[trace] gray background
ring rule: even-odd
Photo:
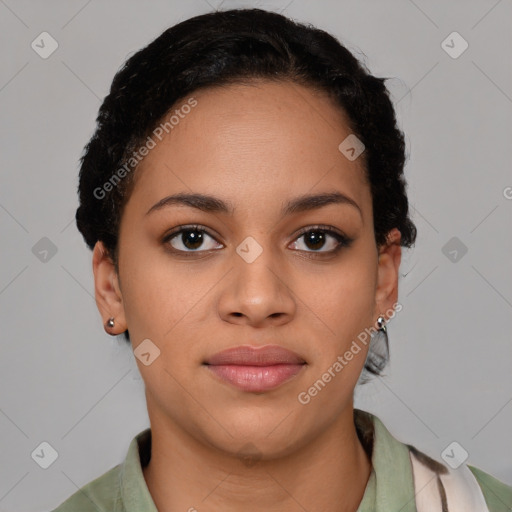
[[[220,7],[258,6],[278,11],[332,32],[379,76],[396,77],[389,82],[410,155],[406,169],[413,214],[419,233],[415,249],[403,251],[399,299],[404,309],[389,323],[391,362],[384,376],[356,391],[356,406],[377,414],[396,438],[415,445],[436,458],[454,440],[470,453],[467,461],[512,485],[512,355],[511,334],[512,286],[512,176],[510,170],[512,94],[512,4],[510,0],[468,1],[275,1],[271,2],[191,1],[28,1],[0,0],[0,68],[1,150],[0,226],[1,234],[0,309],[2,333],[0,365],[0,510],[13,512],[50,510],[86,483],[122,461],[132,437],[149,425],[141,380],[131,351],[121,338],[111,338],[104,332],[94,299],[91,254],[74,225],[78,159],[92,132],[97,111],[116,71],[127,57],[178,21]],[[43,30],[49,32],[60,46],[48,59],[42,59],[30,46]],[[58,459],[45,471],[30,456],[44,440],[58,452]],[[470,44],[458,58],[451,58],[440,44],[455,30]],[[37,244],[45,236],[58,250],[42,259]],[[458,50],[460,42],[448,43]]]

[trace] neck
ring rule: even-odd
[[[306,445],[285,457],[267,460],[240,459],[199,442],[174,424],[151,418],[152,441],[151,458],[149,464],[143,468],[144,477],[158,511],[191,510],[200,510],[232,512],[246,509],[249,502],[252,510],[291,512],[307,510],[322,510],[328,512],[356,512],[361,501],[371,472],[371,463],[358,438],[353,418],[353,409],[351,403],[349,408],[327,429]]]

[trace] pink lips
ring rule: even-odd
[[[263,392],[276,388],[300,372],[305,364],[304,360],[296,354],[277,345],[269,345],[258,348],[246,345],[222,351],[209,358],[205,363],[208,369],[221,379],[244,391],[253,392]]]

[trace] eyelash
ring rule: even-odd
[[[329,251],[316,251],[312,250],[306,251],[298,250],[313,256],[307,256],[312,258],[338,254],[341,249],[350,247],[354,239],[340,233],[331,226],[323,225],[315,225],[301,229],[292,243],[295,242],[304,235],[313,232],[320,232],[332,236],[338,243],[337,247]],[[172,239],[185,232],[190,231],[196,231],[207,235],[216,241],[216,238],[203,226],[198,224],[179,226],[165,236],[162,242],[170,247],[168,250],[172,253],[189,257],[203,252],[205,253],[218,250],[219,249],[203,250],[199,250],[183,251],[178,249],[172,248],[169,243]]]

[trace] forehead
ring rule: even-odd
[[[338,147],[352,133],[346,114],[324,94],[296,83],[260,81],[198,90],[177,103],[163,119],[163,124],[173,117],[160,139],[153,135],[156,145],[138,166],[136,190],[150,201],[158,200],[164,192],[181,191],[209,192],[221,197],[230,191],[230,198],[247,199],[259,193],[270,202],[270,196],[299,195],[319,187],[330,189],[336,188],[350,195],[361,204],[368,200],[369,188],[365,180],[363,157],[350,162]],[[191,109],[182,106],[191,103],[191,97],[196,104]]]

